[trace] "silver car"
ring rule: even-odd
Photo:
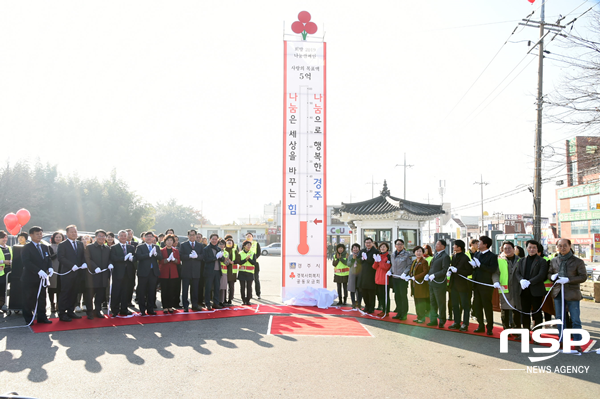
[[[261,255],[265,256],[268,255],[281,255],[281,243],[273,243],[265,247],[261,248]]]

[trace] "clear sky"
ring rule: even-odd
[[[522,27],[502,46],[520,19],[537,9],[534,19],[539,19],[540,0],[531,5],[527,0],[385,1],[75,1],[0,2],[0,130],[3,140],[2,162],[26,159],[59,164],[59,173],[107,177],[112,169],[150,203],[172,199],[201,209],[212,222],[223,223],[262,213],[264,204],[281,200],[282,161],[283,28],[295,21],[300,10],[309,11],[327,42],[327,66],[328,204],[370,199],[372,175],[377,183],[386,179],[393,196],[403,196],[403,154],[414,167],[407,171],[407,200],[439,202],[438,181],[445,178],[447,187],[444,201],[456,206],[480,200],[479,186],[473,184],[483,173],[486,197],[501,194],[524,184],[532,185],[537,57],[527,54],[527,40],[536,40],[538,30]],[[546,14],[548,22],[567,14],[566,23],[596,2],[579,0],[547,0]],[[531,213],[532,195],[525,192],[485,205],[486,212]],[[552,144],[557,153],[564,153],[564,139],[573,135],[566,129],[548,124],[544,126],[544,145]],[[545,71],[545,92],[559,88],[566,64],[547,59]],[[543,216],[555,211],[554,183],[544,185]],[[462,100],[469,87],[501,48],[491,65]],[[570,51],[552,42],[547,50],[567,55]],[[558,155],[543,166],[552,170],[565,157]],[[586,16],[576,23],[578,32],[586,32]],[[461,213],[477,216],[478,206]]]

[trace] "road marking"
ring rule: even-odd
[[[271,335],[271,327],[273,318],[272,314],[269,319],[267,334],[267,335]]]

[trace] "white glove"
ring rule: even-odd
[[[472,260],[468,262],[472,267],[477,267],[475,262],[473,261],[475,260]]]
[[[560,277],[559,279],[558,277],[557,283],[562,284],[570,283],[569,282],[569,278],[567,277]]]
[[[408,278],[412,280],[412,281],[416,281],[414,276],[412,276]]]
[[[367,260],[367,254],[363,252],[361,257],[363,261],[364,260]]]
[[[128,254],[129,260],[129,261],[133,262],[134,257],[132,253],[130,253]]]
[[[498,289],[502,288],[499,282],[495,282],[493,285],[495,289],[496,288]]]
[[[481,265],[480,261],[476,258],[473,258],[474,261],[476,265],[476,267],[480,267]]]
[[[400,277],[402,279],[406,279],[406,273],[402,273]]]
[[[48,277],[47,273],[42,270],[41,269],[38,273],[38,275],[41,277],[39,278],[47,279]]]
[[[429,281],[429,275],[425,275],[424,280],[425,281]]]
[[[531,283],[527,280],[523,279],[521,281],[520,279],[520,284],[522,288],[522,290],[526,289],[530,284]]]
[[[216,255],[216,259],[220,259],[223,255],[223,254],[222,252],[218,252]]]
[[[109,264],[108,267],[109,270],[113,270],[114,268],[115,267],[111,264]]]
[[[455,267],[450,267],[449,270],[451,270],[452,273],[457,273],[457,268]]]
[[[388,273],[387,271],[386,276],[391,276],[392,274],[391,270],[388,270]]]
[[[98,266],[94,271],[96,274],[101,273],[102,271]]]
[[[76,265],[75,265],[72,267],[72,271],[76,271],[80,268]]]
[[[558,273],[556,273],[552,275],[551,278],[552,281],[556,281],[558,277]]]
[[[195,250],[193,250],[190,255],[189,257],[195,259],[198,257],[197,252],[196,254]]]
[[[151,250],[151,255],[149,256],[155,256],[155,257],[157,256],[157,252],[156,247],[153,247],[152,252]]]
[[[430,275],[429,276],[429,281],[433,281],[435,280],[435,276],[436,275],[432,274]]]
[[[48,270],[49,272],[48,277],[51,277],[54,273],[54,272],[53,268],[49,268]]]
[[[449,269],[446,275],[448,276],[446,277],[450,277],[452,275],[452,271]]]
[[[82,269],[87,269],[88,267],[89,266],[85,263],[79,268]]]

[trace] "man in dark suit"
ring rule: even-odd
[[[35,316],[34,312],[37,312],[37,322],[48,324],[52,323],[48,318],[46,314],[46,286],[49,281],[49,276],[53,274],[52,264],[47,246],[40,243],[44,232],[40,227],[34,226],[29,231],[31,241],[26,244],[22,251],[22,259],[23,269],[21,277],[23,298],[23,315],[28,326]],[[40,290],[40,284],[41,280],[46,280],[42,285]]]
[[[85,276],[85,283],[86,289],[84,299],[87,310],[87,315],[88,319],[93,319],[94,317],[103,318],[104,316],[101,311],[102,307],[102,303],[106,301],[106,289],[109,283],[109,271],[113,266],[110,262],[110,248],[105,244],[106,240],[106,232],[103,230],[98,230],[94,233],[96,239],[94,243],[87,246],[85,252],[86,263],[88,264],[88,272]]]
[[[447,245],[445,240],[438,240],[435,245],[436,252],[430,264],[429,274],[430,310],[430,322],[426,325],[431,326],[437,326],[444,329],[446,321],[446,276],[450,263],[450,259],[445,250]],[[439,325],[438,322],[438,315],[439,317]]]
[[[465,242],[461,240],[456,240],[454,244],[454,254],[451,260],[451,265],[449,269],[452,273],[450,280],[450,293],[453,307],[454,319],[454,323],[447,328],[452,329],[458,329],[464,332],[468,331],[471,307],[472,284],[468,279],[464,278],[473,274],[473,268],[469,263],[470,259],[465,253]],[[461,315],[461,308],[463,313]]]
[[[84,255],[84,244],[77,240],[78,233],[76,225],[71,225],[66,228],[67,239],[60,243],[57,250],[57,256],[59,263],[59,273],[66,273],[70,271],[67,275],[59,276],[61,289],[59,296],[59,320],[69,322],[73,319],[79,319],[82,317],[75,314],[74,311],[77,294],[77,287],[87,270],[82,270],[87,268]]]
[[[196,230],[188,230],[188,241],[181,244],[180,251],[180,256],[182,263],[181,269],[182,287],[182,298],[184,311],[187,312],[190,304],[188,296],[190,285],[191,287],[191,294],[192,310],[196,311],[200,310],[198,306],[198,284],[200,279],[202,266],[201,260],[203,255],[203,245],[196,243],[196,238],[197,234]]]
[[[135,273],[137,270],[137,262],[134,261],[133,265],[134,269],[134,275],[133,279],[129,280],[126,288],[126,292],[128,303],[127,301],[127,306],[133,306],[133,294],[135,290]],[[131,229],[126,229],[127,235],[127,245],[130,245],[134,247],[134,252],[135,254],[135,249],[140,243],[135,239],[134,235],[134,231]],[[144,234],[141,235],[142,239],[143,239]]]
[[[144,237],[145,244],[139,244],[136,248],[135,258],[138,260],[138,271],[137,269],[138,282],[137,291],[138,305],[142,316],[146,314],[146,310],[148,315],[155,315],[154,308],[156,297],[156,287],[160,273],[159,266],[159,261],[163,259],[160,248],[154,244],[155,237],[152,232],[147,232]]]
[[[127,233],[124,229],[118,232],[118,244],[114,245],[110,248],[110,259],[114,267],[112,275],[111,310],[111,316],[116,318],[117,314],[124,316],[132,314],[127,308],[132,299],[128,297],[128,290],[131,282],[135,280],[135,271],[134,266],[135,254],[135,246],[127,244]]]
[[[375,277],[376,271],[373,267],[374,261],[373,256],[379,253],[374,245],[372,238],[368,237],[364,239],[365,245],[365,249],[362,249],[359,254],[361,258],[361,273],[359,277],[360,284],[360,288],[365,303],[364,312],[369,313],[373,313],[375,310],[375,296],[377,287],[375,283]]]
[[[223,251],[217,246],[218,240],[218,234],[210,234],[210,245],[203,249],[203,254],[205,278],[205,303],[208,310],[223,308],[219,304],[219,298],[220,282],[222,271],[219,259],[223,258]],[[211,292],[212,294],[212,306],[211,303]]]
[[[198,293],[199,301],[201,301],[200,307],[205,307],[204,298],[204,291],[205,283],[204,270],[204,266],[203,251],[206,246],[203,242],[203,236],[201,233],[197,233],[196,238],[196,245],[199,245],[201,249],[195,251],[199,254],[201,263],[201,272],[200,277],[198,283]]]
[[[473,281],[481,282],[486,284],[493,285],[492,275],[498,270],[498,256],[490,251],[489,249],[492,244],[492,239],[486,236],[481,236],[478,244],[479,252],[477,252],[471,262],[474,269],[473,274]],[[473,288],[474,290],[474,297],[473,304],[475,316],[479,324],[478,328],[473,332],[482,333],[486,331],[487,324],[487,335],[493,335],[493,312],[492,297],[494,288],[475,283]],[[485,312],[486,326],[484,323],[483,316]]]
[[[541,246],[536,240],[529,240],[526,244],[527,257],[519,259],[516,266],[515,275],[515,279],[520,282],[521,290],[520,296],[521,302],[521,311],[528,313],[534,311],[533,318],[536,325],[542,322],[543,318],[541,308],[546,292],[544,281],[546,280],[548,272],[548,263],[543,257],[538,255],[538,251]],[[529,314],[521,314],[521,320],[523,328],[530,330],[531,324],[531,319]]]

